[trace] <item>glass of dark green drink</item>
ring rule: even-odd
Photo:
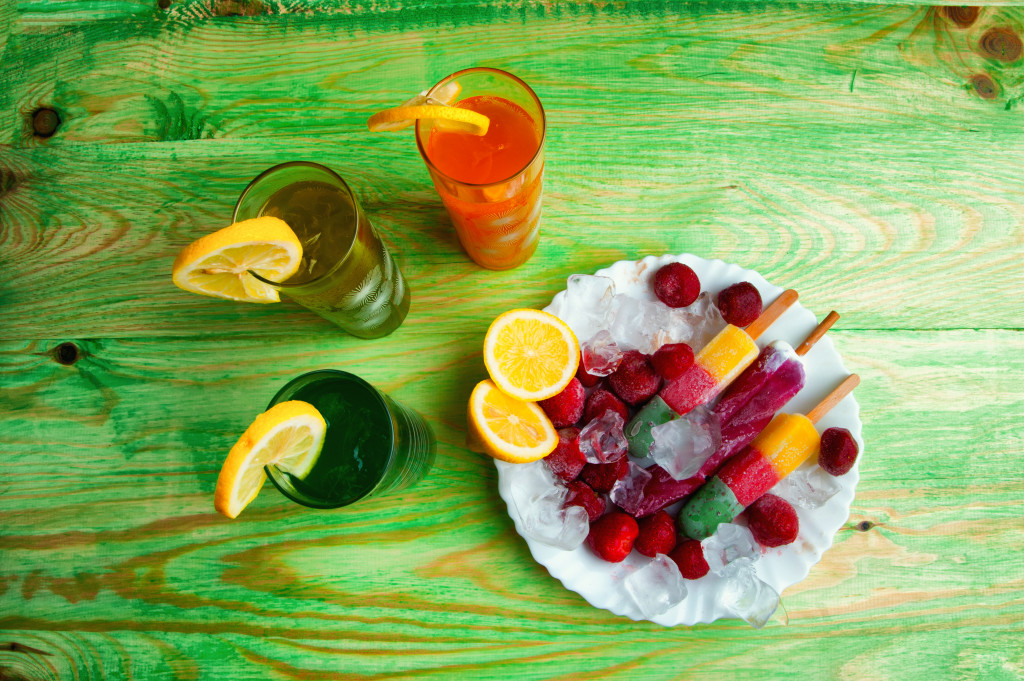
[[[410,291],[391,254],[372,226],[349,187],[340,176],[324,166],[306,162],[291,162],[272,167],[254,179],[244,191],[236,204],[233,222],[264,216],[278,217],[290,226],[304,247],[300,269],[285,282],[270,281],[253,272],[249,273],[313,312],[331,321],[352,335],[362,338],[377,338],[391,333],[402,323],[409,309]]]
[[[300,400],[313,405],[327,421],[325,441],[319,457],[313,467],[303,479],[298,479],[272,465],[264,468],[272,483],[288,498],[300,504],[315,508],[337,508],[371,497],[402,489],[421,480],[433,464],[436,450],[435,438],[428,424],[418,413],[399,404],[357,376],[347,372],[334,370],[318,370],[298,377],[286,384],[272,399],[268,408],[287,400]]]

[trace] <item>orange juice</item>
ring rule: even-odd
[[[459,83],[463,97],[455,106],[481,113],[491,120],[487,134],[481,136],[454,129],[441,123],[417,122],[417,136],[419,147],[437,190],[449,214],[462,245],[473,260],[484,267],[497,270],[513,268],[525,262],[537,248],[540,227],[543,166],[544,112],[537,97],[520,79],[495,69],[469,69],[449,77],[435,86],[436,90],[454,80]]]

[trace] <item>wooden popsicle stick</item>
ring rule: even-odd
[[[749,325],[745,329],[746,333],[755,340],[789,308],[798,300],[798,292],[792,289],[787,289],[774,300],[768,307],[764,309],[761,315]]]
[[[806,415],[811,422],[815,423],[832,409],[837,404],[854,390],[859,384],[860,380],[858,374],[853,374],[848,377]]]
[[[803,356],[814,346],[817,341],[819,341],[841,316],[835,311],[831,311],[795,351],[798,356]]]

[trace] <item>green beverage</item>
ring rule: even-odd
[[[305,374],[291,381],[280,390],[268,407],[287,400],[299,400],[313,404],[327,422],[325,441],[319,458],[305,478],[299,479],[270,465],[266,469],[268,477],[281,492],[297,503],[316,508],[334,508],[348,505],[358,500],[405,488],[422,479],[433,463],[436,447],[432,431],[419,414],[400,405],[358,377],[343,371],[323,370]]]
[[[252,272],[255,277],[273,286],[296,302],[360,338],[375,338],[389,334],[401,324],[409,309],[411,292],[386,246],[377,234],[349,188],[341,178],[325,167],[310,163],[286,163],[270,169],[256,178],[242,194],[235,209],[234,222],[261,216],[279,217],[290,226],[303,245],[303,258],[298,271],[285,282],[271,282]]]

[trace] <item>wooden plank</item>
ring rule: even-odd
[[[791,624],[758,632],[736,622],[673,630],[625,620],[588,606],[535,565],[504,512],[491,462],[462,448],[464,399],[483,370],[478,357],[479,339],[417,334],[403,355],[379,356],[370,343],[343,348],[321,339],[206,341],[145,338],[95,341],[71,367],[52,362],[53,342],[4,343],[0,355],[0,442],[5,453],[0,523],[0,638],[52,653],[52,659],[6,651],[0,661],[30,658],[59,678],[98,678],[120,668],[148,678],[307,678],[334,671],[367,676],[549,678],[554,676],[678,678],[783,675],[795,665],[817,677],[896,678],[896,660],[919,659],[919,673],[936,678],[1010,678],[1019,668],[1024,576],[1016,546],[1021,522],[1018,424],[1024,417],[1024,341],[1018,331],[869,332],[831,331],[848,367],[865,378],[858,390],[867,443],[853,515],[809,578],[783,595]],[[221,457],[245,425],[286,378],[317,365],[351,369],[427,416],[440,441],[437,467],[418,487],[332,513],[304,510],[267,488],[237,522],[212,513],[212,489]]]
[[[977,41],[996,25],[1020,26],[1020,10],[992,10],[963,30],[938,13],[890,7],[823,16],[797,6],[755,15],[746,7],[671,17],[631,16],[625,27],[604,16],[553,21],[542,19],[492,26],[493,43],[480,47],[477,25],[452,29],[452,40],[425,62],[404,33],[359,31],[325,18],[288,17],[288,34],[304,45],[300,54],[281,51],[275,25],[240,21],[168,25],[157,31],[86,29],[78,41],[24,40],[0,90],[3,108],[26,112],[52,104],[65,119],[52,139],[28,138],[26,114],[3,117],[0,130],[17,144],[0,156],[0,288],[8,299],[0,317],[7,338],[128,337],[258,333],[270,323],[284,335],[330,328],[290,305],[255,308],[188,296],[168,285],[167,268],[180,246],[228,221],[232,203],[249,178],[272,163],[299,158],[320,159],[352,180],[365,206],[398,255],[415,291],[409,327],[422,333],[437,323],[430,310],[445,308],[452,332],[467,332],[495,313],[482,297],[464,295],[482,286],[507,297],[510,305],[541,306],[570,272],[594,270],[618,259],[684,250],[739,263],[796,289],[813,308],[838,307],[848,328],[1016,328],[1020,323],[1000,301],[1012,299],[1024,281],[1015,250],[1022,241],[1022,195],[1015,171],[1024,159],[1019,95],[1024,89],[1021,67],[977,54]],[[550,115],[544,238],[535,260],[512,273],[485,273],[464,260],[408,135],[370,135],[362,128],[366,114],[481,56],[525,75],[540,91]],[[968,82],[982,66],[1003,84],[995,99],[985,100]],[[558,52],[517,53],[516,35],[540,46],[556,30],[564,44]],[[55,61],[67,78],[56,82],[46,76]],[[128,64],[132,78],[112,78]]]

